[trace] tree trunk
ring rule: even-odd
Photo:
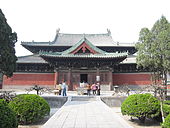
[[[167,71],[164,71],[164,85],[165,89],[164,87],[165,91],[164,96],[164,101],[166,99],[167,95]]]
[[[161,111],[162,121],[164,122],[165,121],[164,117],[163,108],[163,100],[160,101],[160,105],[161,109],[160,107]]]

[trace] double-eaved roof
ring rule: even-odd
[[[106,46],[110,47],[109,46],[113,47],[114,46],[134,46],[134,44],[130,43],[124,43],[124,44],[116,42],[113,41],[110,31],[109,32],[109,29],[107,33],[97,34],[71,34],[63,33],[59,33],[59,31],[57,31],[56,35],[54,40],[49,42],[33,42],[35,41],[29,42],[22,42],[20,43],[24,46],[72,46],[76,44],[78,42],[84,37],[88,40],[94,45],[98,47]]]
[[[127,47],[134,47],[134,44],[130,44],[122,45],[121,43],[115,42],[113,40],[110,32],[108,29],[108,32],[103,34],[73,34],[59,33],[59,30],[58,30],[55,37],[53,41],[49,42],[33,42],[35,41],[29,42],[21,42],[22,45],[26,48],[30,49],[39,47],[39,49],[35,52],[33,50],[33,53],[37,53],[39,52],[39,56],[35,56],[19,57],[17,62],[20,63],[24,62],[28,62],[34,63],[35,61],[38,63],[48,63],[41,58],[55,58],[56,61],[57,57],[59,60],[67,58],[68,59],[76,58],[87,59],[85,58],[100,60],[105,60],[103,59],[111,60],[115,58],[123,60],[126,58],[127,58],[128,54],[127,52],[121,52],[123,53],[117,52],[107,52],[101,49],[101,47],[122,47],[120,46]],[[62,47],[59,46],[67,47],[67,49],[65,50],[58,50],[62,52],[56,52],[48,50],[48,48],[46,51],[46,47],[50,48],[47,46],[51,46],[53,49],[58,48],[58,49]],[[43,45],[44,49],[40,49],[42,48]],[[28,60],[26,61],[26,57]],[[49,59],[44,59],[47,60]]]

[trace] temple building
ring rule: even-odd
[[[136,65],[136,61],[135,54],[136,53],[135,44],[124,43],[114,42],[112,38],[110,30],[107,30],[107,33],[101,34],[71,34],[61,33],[57,29],[56,35],[53,41],[49,42],[21,42],[22,46],[33,53],[32,55],[18,57],[17,66],[16,72],[14,74],[12,78],[8,78],[4,75],[3,82],[3,88],[25,88],[36,85],[54,88],[53,87],[57,84],[61,83],[62,81],[66,81],[69,86],[69,90],[76,90],[77,87],[79,87],[81,82],[92,84],[96,82],[100,82],[101,90],[111,90],[114,85],[118,85],[120,86],[125,85],[134,86],[149,85],[151,82],[151,75],[146,71],[142,69],[137,69]]]

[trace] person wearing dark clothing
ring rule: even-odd
[[[98,82],[96,85],[97,95],[100,95],[100,84]]]
[[[62,85],[61,83],[58,85],[59,95],[61,95],[62,89]]]

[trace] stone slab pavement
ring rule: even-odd
[[[88,98],[88,96],[86,96],[83,101],[83,97],[78,97],[73,99],[73,97],[69,97],[68,101],[46,122],[42,127],[43,128],[134,128],[131,126],[122,118],[110,108],[100,100],[100,97]]]

